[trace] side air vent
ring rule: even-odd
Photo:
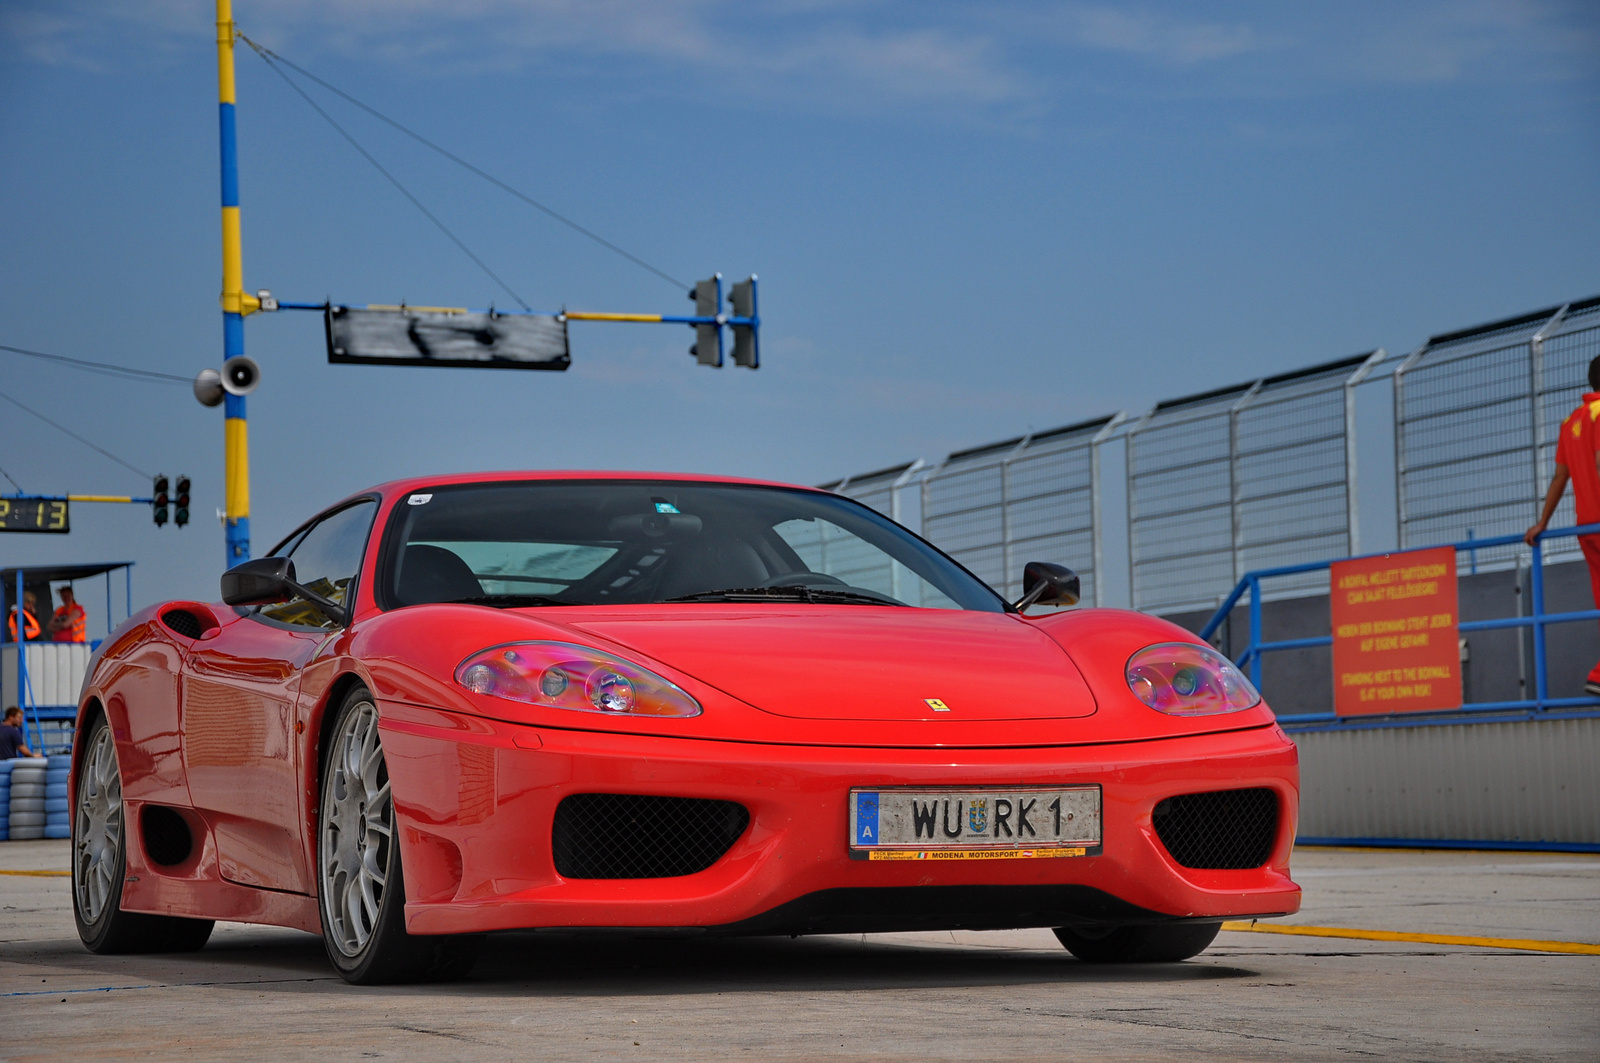
[[[187,861],[193,852],[193,836],[186,821],[173,809],[157,805],[144,805],[140,819],[145,851],[152,862],[160,866],[175,867]]]
[[[1279,803],[1276,793],[1267,787],[1181,795],[1164,799],[1155,806],[1152,819],[1158,836],[1173,858],[1182,866],[1195,869],[1246,869],[1260,867],[1269,857],[1278,829]]]
[[[167,627],[183,637],[191,639],[198,639],[203,633],[205,626],[196,614],[184,609],[171,609],[161,615],[161,620]]]
[[[750,820],[747,808],[735,802],[695,798],[608,794],[580,794],[567,796],[557,807],[551,841],[555,867],[563,877],[578,879],[628,879],[684,876],[703,871],[720,859],[744,832]]]

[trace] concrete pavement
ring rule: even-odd
[[[1046,931],[698,941],[603,939],[524,934],[496,937],[470,979],[453,985],[372,989],[349,988],[331,974],[317,940],[296,932],[223,924],[200,954],[172,957],[97,957],[82,950],[73,927],[66,878],[0,874],[0,1058],[97,1060],[147,1057],[242,1060],[314,1058],[703,1060],[724,1058],[894,1060],[1227,1059],[1600,1060],[1600,956],[1226,931],[1195,961],[1155,967],[1093,967],[1075,962]],[[1285,924],[1501,938],[1600,943],[1600,857],[1539,854],[1302,850],[1293,861],[1307,904]],[[65,869],[66,842],[0,843],[0,871]]]

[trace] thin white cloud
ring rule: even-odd
[[[1464,79],[1573,77],[1593,73],[1600,65],[1600,7],[1585,7],[1539,0],[1450,0],[1446,2],[1397,6],[1385,20],[1364,26],[1348,53],[1350,75],[1369,80],[1393,82],[1451,82]]]
[[[1422,0],[1406,4],[1345,0],[1333,4],[1230,6],[1226,18],[1196,4],[1075,2],[1047,4],[1016,0],[978,6],[928,0],[915,4],[855,0],[240,0],[236,13],[246,32],[308,63],[357,56],[438,75],[527,68],[555,69],[596,80],[609,92],[716,91],[766,104],[854,113],[918,111],[1024,126],[1086,85],[1099,92],[1159,95],[1199,90],[1244,95],[1313,91],[1348,82],[1446,82],[1464,79],[1580,77],[1600,66],[1600,17],[1580,0]],[[212,0],[2,0],[0,37],[35,62],[103,69],[146,62],[150,54],[188,53],[211,34]]]
[[[862,4],[828,2],[751,5],[715,0],[256,0],[235,10],[242,29],[256,38],[304,57],[320,52],[366,55],[398,64],[430,62],[456,73],[476,67],[495,69],[584,63],[591,72],[605,68],[594,59],[616,59],[616,81],[669,73],[690,84],[733,83],[752,95],[862,110],[904,105],[982,108],[1036,100],[1044,89],[1040,80],[1021,74],[993,37],[912,14],[861,22]],[[33,60],[48,63],[84,62],[106,55],[108,40],[133,27],[158,37],[211,35],[212,8],[205,0],[24,0],[0,25],[0,32],[18,42]]]
[[[1093,6],[1074,6],[1062,10],[1060,17],[1070,42],[1087,48],[1144,56],[1179,64],[1195,64],[1227,59],[1254,52],[1279,49],[1292,42],[1286,35],[1265,33],[1245,23],[1228,24],[1211,21],[1192,21],[1125,7]]]

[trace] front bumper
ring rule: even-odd
[[[383,700],[380,724],[395,801],[406,880],[408,931],[422,935],[533,928],[701,929],[733,933],[857,932],[1233,918],[1291,913],[1299,909],[1300,889],[1288,876],[1299,794],[1296,748],[1277,727],[1140,742],[1004,749],[850,748],[733,743],[534,728]],[[1100,784],[1104,843],[1098,855],[1057,859],[982,861],[866,861],[849,859],[847,795],[852,787],[1003,787]],[[738,801],[750,811],[750,825],[719,861],[697,874],[655,879],[565,879],[556,872],[550,844],[556,806],[564,796],[582,793],[640,794]],[[1199,870],[1178,866],[1158,839],[1150,817],[1156,802],[1181,793],[1268,787],[1280,797],[1277,836],[1266,864],[1250,870]]]

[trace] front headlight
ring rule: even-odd
[[[703,709],[690,695],[669,681],[640,666],[591,648],[555,641],[535,641],[501,645],[478,652],[464,661],[455,672],[456,681],[472,692],[540,706],[613,715],[687,717],[699,715]]]
[[[1171,715],[1194,716],[1228,713],[1248,709],[1260,703],[1261,697],[1251,683],[1235,665],[1210,647],[1184,642],[1154,644],[1137,652],[1128,660],[1125,677],[1132,692],[1151,708]]]

